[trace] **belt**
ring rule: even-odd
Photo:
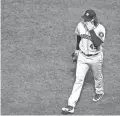
[[[85,54],[84,55],[90,57],[88,56],[93,56],[98,55],[98,53],[94,54],[86,54],[85,53],[81,51],[81,53]]]

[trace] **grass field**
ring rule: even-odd
[[[94,96],[92,74],[90,70],[86,77],[81,97],[75,110],[75,115],[120,115],[120,0],[1,0],[1,66],[1,111],[3,115],[61,115],[61,108],[66,106],[68,97],[70,95],[75,78],[75,65],[71,59],[71,53],[75,50],[76,40],[74,33],[77,23],[81,20],[81,16],[85,10],[91,8],[95,10],[101,23],[106,27],[107,33],[105,42],[104,47],[104,61],[103,68],[104,82],[105,94],[104,98],[100,101],[95,103],[92,100],[93,94]]]

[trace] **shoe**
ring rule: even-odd
[[[62,113],[65,114],[73,114],[74,112],[74,107],[70,106],[69,106],[62,108]]]
[[[95,94],[94,99],[93,97],[93,101],[98,101],[102,98],[104,94]]]

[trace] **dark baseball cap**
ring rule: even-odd
[[[95,16],[96,18],[96,14],[94,10],[86,10],[83,16],[81,17],[86,21],[91,21]]]

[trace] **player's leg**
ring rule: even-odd
[[[99,100],[103,97],[104,93],[103,81],[102,68],[102,62],[100,62],[93,64],[92,67],[95,83],[95,98],[94,96],[93,101],[98,101]]]
[[[64,108],[62,108],[62,111],[71,112],[69,113],[74,113],[74,107],[76,106],[76,102],[78,101],[80,95],[84,80],[86,74],[89,68],[89,66],[87,64],[83,63],[82,63],[78,60],[77,64],[76,73],[76,80],[73,86],[73,89],[71,94],[68,100],[68,106]]]
[[[76,79],[74,84],[73,89],[68,101],[68,105],[75,107],[77,101],[80,95],[84,80],[84,79],[89,68],[90,67],[86,64],[84,64],[80,62],[78,62],[76,72]]]

